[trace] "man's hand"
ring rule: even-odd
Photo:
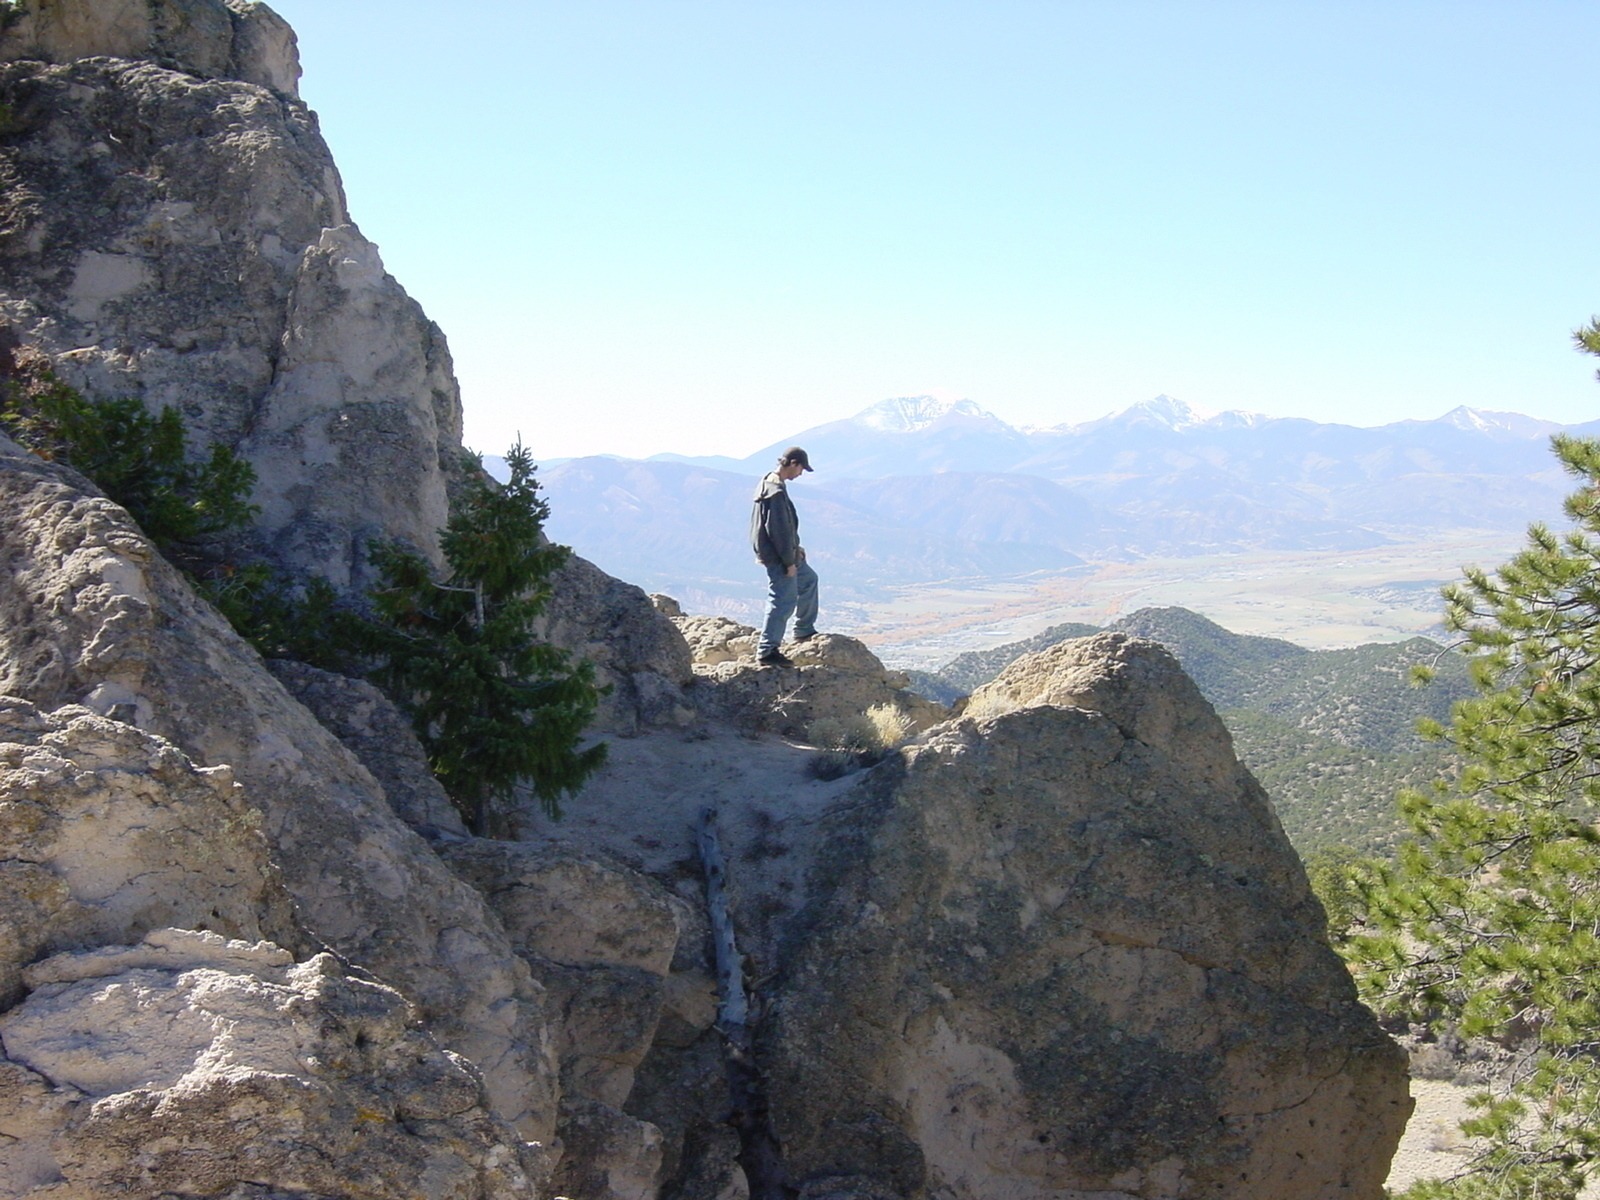
[[[792,577],[797,574],[797,564],[795,565],[791,565],[786,568],[786,575]]]

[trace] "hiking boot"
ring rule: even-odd
[[[778,650],[772,650],[759,656],[757,660],[759,665],[763,666],[786,667],[793,666],[793,661]]]
[[[796,633],[791,641],[797,644],[801,644],[806,643],[814,639],[817,635],[816,630],[808,633]]]

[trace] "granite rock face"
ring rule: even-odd
[[[422,1031],[402,996],[323,953],[300,963],[278,946],[174,929],[157,929],[136,943],[50,957],[27,968],[28,998],[0,1017],[0,1130],[0,1197],[40,1196],[85,1200],[112,1195],[237,1195],[239,1186],[304,1195],[475,1200],[530,1200],[545,1166],[537,1151],[488,1111],[480,1075]]]
[[[25,701],[0,696],[0,1008],[20,1000],[22,969],[42,956],[61,951],[136,940],[151,930],[174,925],[250,941],[271,940],[291,947],[304,943],[289,900],[259,830],[260,814],[245,802],[227,767],[199,769],[171,743],[78,706],[45,713]]]
[[[229,766],[246,802],[260,813],[260,827],[307,928],[318,938],[406,993],[444,1044],[481,1067],[496,1111],[537,1141],[552,1136],[557,1085],[539,989],[481,896],[450,873],[426,845],[394,815],[374,777],[267,672],[260,659],[152,548],[122,510],[94,493],[82,478],[0,442],[0,691],[48,710],[77,703],[169,740],[202,767]]]
[[[602,702],[595,724],[596,730],[628,736],[650,726],[686,726],[696,715],[683,690],[694,678],[689,648],[671,620],[659,611],[642,589],[609,576],[576,554],[551,578],[553,597],[536,626],[537,632],[551,643],[595,664],[597,682],[612,689]]]
[[[703,712],[743,728],[777,734],[821,745],[869,745],[908,738],[947,718],[945,707],[906,690],[909,681],[903,673],[888,670],[862,642],[840,634],[819,634],[805,643],[786,644],[783,651],[793,660],[793,667],[762,667],[754,659],[756,631],[721,618],[685,617],[676,622],[695,640],[695,686],[689,692],[691,702]],[[873,708],[887,715],[898,736],[885,737],[863,723]]]
[[[278,21],[264,6],[205,0],[38,0],[7,38],[12,55],[43,45],[47,60],[0,63],[0,100],[10,115],[0,165],[0,316],[16,338],[51,355],[61,375],[95,396],[137,395],[150,407],[177,406],[197,444],[220,442],[240,451],[258,471],[256,552],[298,575],[322,574],[343,590],[371,582],[366,549],[374,539],[400,539],[438,560],[437,533],[447,515],[447,484],[460,465],[460,402],[443,336],[384,269],[376,250],[350,222],[340,180],[311,113],[289,93],[241,80],[259,72],[229,66],[248,33]],[[76,57],[86,50],[120,57]]]
[[[204,78],[245,81],[296,98],[300,71],[296,40],[291,28],[265,4],[247,0],[24,0],[0,37],[0,61],[28,59],[61,64],[92,56],[149,60],[178,71]]]
[[[400,540],[440,564],[438,533],[447,520],[449,487],[463,472],[460,395],[444,336],[384,268],[378,251],[350,221],[340,178],[312,114],[293,94],[294,36],[265,5],[237,0],[25,0],[26,15],[0,41],[0,79],[9,124],[0,143],[0,320],[15,340],[49,354],[60,374],[92,396],[138,396],[150,407],[177,406],[196,444],[221,443],[235,449],[256,468],[258,517],[246,550],[298,576],[320,575],[344,592],[363,593],[375,580],[367,552],[374,542]],[[680,689],[691,677],[683,641],[640,591],[575,558],[560,578],[545,632],[558,645],[592,657],[611,691],[598,724],[612,733],[692,720]]]
[[[655,1041],[679,938],[679,918],[672,899],[659,884],[617,863],[560,845],[540,847],[476,841],[447,844],[441,851],[453,869],[482,892],[503,921],[516,946],[546,990],[560,1068],[562,1092],[558,1134],[564,1151],[552,1182],[558,1193],[579,1200],[653,1200],[661,1183],[664,1139],[656,1125],[623,1112],[634,1086],[635,1072]]]
[[[426,838],[468,838],[462,816],[428,766],[426,755],[409,719],[374,685],[290,660],[270,660],[265,665],[293,697],[306,707],[375,777],[395,815]]]
[[[1322,914],[1259,786],[1228,755],[1225,730],[1173,659],[1156,644],[1108,634],[1017,665],[1006,712],[947,724],[868,776],[833,813],[816,904],[798,923],[766,1046],[774,1124],[801,1195],[1007,1197],[1037,1196],[1295,1198],[1376,1197],[1410,1108],[1403,1056],[1356,1000],[1350,979],[1320,934]],[[1072,700],[1074,707],[1025,700],[1022,694]]]
[[[720,663],[756,658],[760,631],[726,617],[715,615],[685,615],[680,612],[672,618],[689,645],[695,665],[713,666]]]

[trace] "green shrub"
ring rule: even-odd
[[[503,807],[520,785],[529,784],[550,816],[560,816],[560,796],[576,791],[605,760],[605,744],[578,749],[600,698],[590,662],[577,662],[535,637],[531,626],[550,598],[549,578],[567,559],[571,551],[544,541],[541,528],[549,510],[539,495],[530,455],[519,443],[505,455],[512,479],[498,487],[477,464],[463,495],[458,497],[441,541],[450,572],[440,580],[423,557],[402,546],[378,547],[373,554],[382,582],[372,593],[373,617],[348,623],[354,643],[376,663],[371,677],[409,711],[434,770],[475,833],[488,837],[505,830]]]
[[[58,378],[42,356],[22,354],[0,393],[0,428],[41,457],[71,465],[127,510],[155,545],[263,656],[290,658],[344,674],[367,673],[410,713],[435,772],[476,833],[502,830],[506,821],[495,805],[530,784],[548,813],[559,817],[559,798],[578,789],[605,759],[606,746],[578,747],[602,694],[586,661],[577,663],[533,635],[532,624],[549,599],[549,578],[571,551],[545,542],[541,530],[549,509],[539,497],[530,456],[519,443],[507,455],[513,478],[502,488],[477,463],[440,539],[450,571],[439,580],[423,557],[400,545],[380,546],[371,554],[381,578],[366,612],[340,597],[325,578],[295,582],[265,563],[237,564],[225,552],[228,535],[247,527],[259,510],[247,500],[257,478],[251,465],[224,446],[214,445],[204,461],[190,462],[181,415],[170,407],[152,416],[137,399],[90,400]]]
[[[42,357],[22,355],[0,398],[0,425],[12,438],[44,459],[64,462],[92,480],[110,498],[125,508],[163,553],[185,567],[192,565],[200,546],[248,524],[259,510],[248,501],[256,479],[253,467],[227,447],[215,444],[204,462],[189,461],[182,417],[172,406],[153,416],[137,398],[92,401],[57,377]]]

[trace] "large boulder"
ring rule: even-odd
[[[138,943],[54,956],[27,968],[28,999],[0,1017],[0,1129],[0,1197],[206,1196],[279,1194],[370,1197],[374,1200],[532,1200],[546,1163],[509,1126],[490,1115],[479,1074],[420,1030],[404,997],[324,953],[299,963],[279,946],[161,928]]]
[[[1032,672],[1038,687],[1014,689],[997,714],[947,724],[870,774],[828,816],[817,900],[798,922],[765,1044],[773,1119],[791,1178],[805,1196],[1097,1197],[1376,1198],[1409,1110],[1404,1057],[1357,1001],[1349,976],[1324,940],[1322,913],[1260,787],[1231,757],[1224,728],[1173,659],[1157,645],[1110,634],[1013,668],[1013,678]]]
[[[611,690],[602,700],[595,725],[598,730],[629,736],[651,726],[677,727],[690,724],[696,715],[683,690],[693,679],[690,650],[671,620],[660,612],[642,589],[612,577],[576,554],[551,578],[552,598],[536,625],[537,632],[551,643],[595,664],[597,682]]]
[[[634,1086],[635,1072],[655,1041],[679,939],[679,904],[658,883],[609,859],[562,845],[533,846],[471,841],[440,847],[452,868],[481,891],[503,920],[518,950],[546,990],[561,1072],[562,1094],[558,1132],[563,1151],[552,1182],[561,1194],[576,1200],[653,1200],[662,1175],[664,1141],[656,1125],[623,1112]]]
[[[45,713],[23,700],[0,698],[0,1010],[21,998],[23,968],[49,953],[137,940],[151,930],[174,925],[250,941],[269,940],[291,947],[307,945],[260,829],[260,815],[244,798],[226,765],[200,770],[170,742],[78,706]]]
[[[495,1110],[537,1141],[553,1136],[557,1083],[540,990],[483,897],[444,867],[425,842],[396,818],[374,776],[268,673],[260,659],[152,548],[123,510],[96,494],[84,479],[0,440],[0,691],[48,710],[79,703],[167,739],[203,768],[229,767],[245,801],[259,813],[260,826],[305,925],[327,944],[407,994],[444,1044],[480,1066]]]

